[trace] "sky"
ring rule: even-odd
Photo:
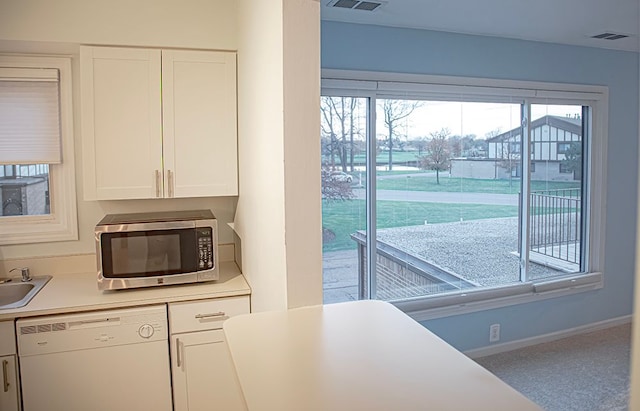
[[[487,137],[487,133],[498,130],[500,134],[520,126],[520,104],[459,102],[444,102],[432,101],[425,102],[408,117],[400,122],[398,131],[403,135],[408,135],[410,139],[422,137],[429,137],[431,133],[439,131],[444,128],[448,128],[451,135],[463,135],[475,134],[477,139],[483,139]],[[583,107],[576,105],[571,106],[561,105],[543,105],[537,104],[532,106],[532,121],[545,115],[570,116],[580,115]],[[377,120],[377,132],[379,136],[386,135],[386,129],[381,114]]]

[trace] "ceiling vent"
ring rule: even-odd
[[[347,0],[336,0],[329,3],[329,7],[332,7],[348,9],[368,11],[373,11],[378,9],[382,6],[383,2],[371,1]]]
[[[589,37],[592,37],[590,38],[609,40],[616,40],[625,38],[629,37],[629,35],[617,33],[609,32],[606,32],[598,34]]]

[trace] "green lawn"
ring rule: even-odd
[[[423,170],[418,169],[414,170],[394,170],[390,171],[384,170],[377,170],[376,175],[380,177],[380,176],[401,175],[422,175],[427,176],[431,175],[435,176],[435,171],[431,170]]]
[[[395,163],[400,163],[410,161],[417,161],[419,156],[417,151],[397,151],[393,150],[392,160],[395,165],[401,165]],[[376,163],[388,163],[389,158],[389,154],[388,150],[379,153],[376,157]],[[356,162],[362,163],[366,162],[366,158],[365,154],[358,154],[353,157]],[[424,156],[424,151],[420,154]]]
[[[518,216],[518,207],[477,204],[453,204],[420,202],[380,201],[377,208],[377,228],[399,227],[424,224],[426,219],[429,224],[460,221],[460,219],[469,220],[488,218],[513,217]],[[515,194],[520,191],[519,180],[491,180],[459,178],[450,178],[444,172],[440,179],[440,184],[436,184],[435,172],[410,173],[400,171],[378,172],[378,176],[391,176],[399,174],[410,174],[405,177],[384,179],[377,178],[377,189],[437,192],[451,192]],[[323,227],[335,233],[335,240],[324,242],[323,251],[354,249],[356,245],[349,235],[365,228],[366,213],[364,200],[351,200],[339,202],[323,201]],[[531,181],[531,191],[573,188],[581,187],[579,182],[555,182]],[[532,210],[536,215],[541,211]],[[357,182],[358,174],[354,173]],[[545,210],[546,214],[553,210]]]
[[[507,180],[456,178],[448,177],[444,172],[440,176],[440,184],[436,183],[435,172],[428,175],[411,175],[403,178],[383,179],[377,179],[376,189],[439,192],[457,192],[480,193],[513,194],[520,192],[520,181],[516,179],[511,181]],[[580,188],[580,182],[559,182],[531,181],[531,191],[570,188]]]
[[[412,202],[380,201],[377,208],[377,224],[378,228],[398,227],[424,224],[426,219],[429,223],[439,223],[460,221],[460,219],[471,220],[486,218],[513,217],[518,215],[518,206],[497,206],[491,205],[469,204],[426,203]],[[348,249],[354,249],[356,245],[349,235],[365,228],[366,213],[364,200],[350,200],[341,202],[333,202],[323,201],[323,227],[332,231],[335,235],[335,240],[323,244],[323,251],[332,251]]]

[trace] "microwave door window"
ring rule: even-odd
[[[146,237],[138,236],[136,237],[116,237],[111,240],[112,262],[114,276],[125,276],[129,274],[145,272],[147,256],[147,241]]]
[[[181,271],[180,246],[180,234],[164,234],[162,235],[142,235],[115,237],[111,239],[112,273],[114,277],[139,276],[152,276]]]
[[[177,271],[181,269],[180,250],[180,236],[176,234],[174,235],[161,235],[147,237],[148,241],[146,245],[146,266],[144,271],[150,273],[168,273]]]

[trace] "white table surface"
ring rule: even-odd
[[[538,406],[390,304],[379,301],[359,301],[331,305],[307,307],[280,312],[267,312],[233,317],[225,322],[224,329],[239,381],[249,410],[288,411],[392,410],[477,411],[541,411]]]

